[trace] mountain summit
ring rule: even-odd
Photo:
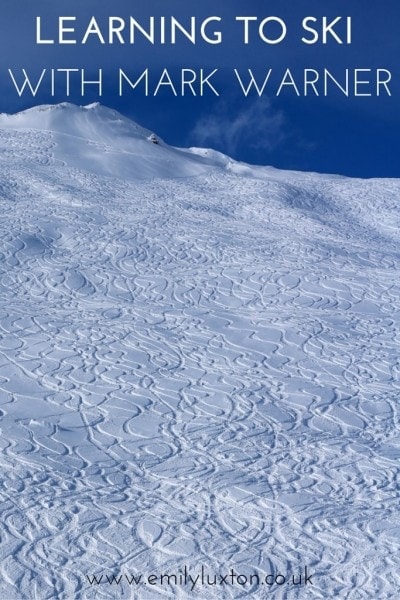
[[[177,149],[164,143],[162,139],[116,111],[96,103],[85,106],[78,106],[68,103],[52,105],[42,105],[14,114],[0,114],[0,129],[19,131],[29,138],[38,131],[54,140],[53,154],[54,158],[71,166],[82,167],[107,175],[126,178],[173,177],[197,175],[205,171],[209,166],[225,165],[233,162],[222,154],[210,151],[193,149]]]

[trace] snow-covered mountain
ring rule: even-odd
[[[97,105],[82,107],[63,104],[34,108],[15,115],[0,115],[1,262],[0,267],[0,370],[1,490],[0,596],[1,600],[132,598],[228,599],[233,598],[395,598],[400,589],[399,470],[399,268],[400,180],[359,180],[244,165],[210,149],[176,149],[113,110]]]

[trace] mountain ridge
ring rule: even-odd
[[[85,106],[79,106],[68,103],[51,105],[40,105],[12,115],[0,115],[0,129],[30,132],[38,131],[45,132],[56,142],[53,151],[55,158],[75,167],[82,167],[111,176],[127,178],[142,178],[158,176],[169,177],[195,175],[203,171],[209,165],[209,161],[167,145],[157,136],[157,144],[152,143],[151,138],[153,132],[141,126],[112,109],[103,106],[97,103]]]
[[[182,148],[169,145],[155,132],[142,126],[114,109],[105,106],[98,102],[80,106],[67,102],[39,105],[12,114],[0,113],[0,128],[8,129],[48,131],[59,136],[59,142],[62,146],[62,136],[69,136],[103,145],[103,149],[112,147],[115,152],[140,153],[149,161],[156,159],[162,165],[161,170],[163,176],[179,176],[180,171],[175,159],[180,159],[181,164],[186,163],[182,176],[197,175],[209,167],[222,168],[239,175],[260,177],[271,176],[282,178],[285,173],[302,178],[311,175],[317,177],[325,177],[324,174],[280,170],[268,165],[254,165],[235,160],[228,155],[211,148],[192,147]],[[146,165],[137,164],[135,169],[136,177],[157,175]],[[116,175],[120,175],[114,160],[110,166],[102,165],[103,172],[111,174],[114,167]],[[80,152],[79,161],[86,159],[82,147],[77,146],[74,151]],[[153,135],[157,139],[156,149],[150,143]],[[166,164],[169,160],[175,169],[171,168],[169,174]],[[123,172],[124,177],[128,176],[128,167]],[[329,177],[341,177],[330,174]],[[96,167],[100,168],[101,160]],[[132,160],[131,168],[135,167]]]

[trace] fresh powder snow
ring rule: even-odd
[[[65,104],[36,107],[14,115],[0,114],[1,261],[0,266],[0,396],[1,490],[0,596],[2,600],[201,599],[392,599],[400,594],[399,464],[400,224],[400,180],[363,180],[246,165],[210,149],[171,147],[151,131],[98,104],[81,107]]]

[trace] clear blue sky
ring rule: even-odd
[[[353,0],[204,0],[200,3],[189,0],[151,0],[135,3],[130,0],[56,0],[3,0],[1,22],[0,111],[13,112],[38,104],[68,100],[80,104],[101,101],[156,132],[170,144],[180,146],[198,145],[214,147],[240,160],[260,164],[270,164],[279,168],[326,172],[365,177],[400,177],[400,5],[398,0],[386,0],[382,3]],[[58,16],[77,16],[77,21],[65,23],[77,30],[64,35],[80,41],[92,15],[96,18],[106,37],[108,16],[117,16],[127,19],[131,15],[146,27],[150,17],[173,16],[185,25],[193,15],[199,24],[210,15],[222,17],[218,27],[224,37],[221,44],[212,45],[198,38],[195,45],[178,33],[176,44],[151,44],[140,34],[135,44],[100,44],[96,36],[91,35],[87,44],[36,44],[36,15],[42,18],[42,39],[57,38]],[[393,75],[389,86],[393,96],[346,97],[332,86],[328,97],[297,97],[292,86],[285,86],[280,97],[275,96],[280,80],[288,67],[300,89],[305,68],[321,71],[325,68],[343,82],[345,68],[372,69],[368,77],[373,78],[377,68],[389,70]],[[82,97],[77,77],[71,77],[71,96],[66,97],[64,80],[57,76],[55,97],[50,96],[50,85],[45,77],[35,98],[26,92],[19,98],[8,74],[8,67],[19,77],[23,67],[36,82],[43,69],[84,68],[89,79],[103,68],[103,95],[99,99],[96,86]],[[301,29],[302,19],[307,16],[335,18],[339,16],[352,18],[352,44],[337,44],[331,35],[327,44],[306,44],[301,42],[302,35],[312,36]],[[176,85],[182,68],[209,71],[219,69],[212,80],[221,96],[217,97],[206,87],[204,96],[174,96],[168,86],[163,86],[156,98],[152,95],[164,67]],[[280,17],[287,26],[286,38],[279,44],[267,44],[258,39],[257,26],[251,23],[249,44],[243,44],[243,25],[235,21],[235,16]],[[242,74],[250,67],[262,81],[268,69],[272,69],[271,78],[261,99],[255,94],[244,97],[233,71],[236,67]],[[147,66],[150,74],[150,96],[146,97],[140,87],[134,91],[125,86],[123,97],[118,96],[118,69],[122,68],[134,81]],[[271,24],[264,30],[270,37],[279,35],[279,27]],[[335,30],[345,42],[345,28],[339,23]],[[360,90],[373,90],[374,86],[360,86]]]

